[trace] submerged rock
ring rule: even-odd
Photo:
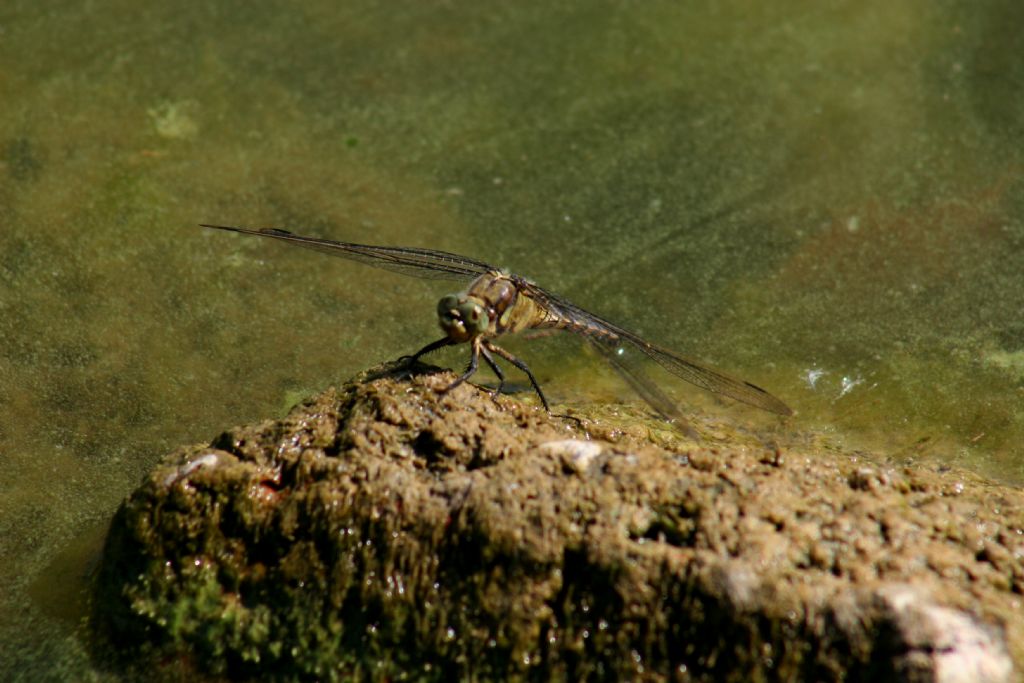
[[[1024,495],[1015,489],[987,484],[953,471],[890,470],[849,455],[792,445],[779,433],[694,441],[618,421],[610,412],[598,419],[565,419],[467,385],[443,395],[452,373],[405,375],[384,369],[305,401],[283,419],[228,430],[210,445],[182,448],[167,457],[120,508],[111,526],[94,602],[96,628],[142,671],[203,672],[240,678],[406,680],[808,680],[1011,681],[1022,659],[1021,595],[1024,590]]]

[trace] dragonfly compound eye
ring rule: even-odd
[[[449,294],[440,299],[438,303],[437,310],[438,316],[443,319],[451,319],[452,315],[452,311],[459,307],[459,299],[457,295]]]
[[[471,334],[479,334],[487,331],[489,320],[482,306],[478,303],[474,301],[466,301],[459,305],[458,310],[459,314],[465,325],[467,331]]]

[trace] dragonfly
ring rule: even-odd
[[[532,330],[564,330],[583,336],[640,397],[666,421],[686,423],[676,403],[647,375],[636,352],[660,365],[668,372],[700,388],[779,415],[792,415],[792,411],[784,402],[754,384],[733,377],[650,342],[616,324],[587,311],[523,277],[476,259],[428,248],[366,245],[300,235],[278,228],[255,228],[202,224],[201,227],[268,238],[380,268],[426,279],[451,280],[466,283],[465,290],[442,297],[437,306],[438,321],[445,336],[402,358],[414,363],[422,356],[448,346],[466,343],[470,344],[470,361],[464,373],[445,389],[447,393],[476,374],[481,356],[499,380],[494,395],[498,397],[505,385],[505,376],[494,356],[504,359],[524,373],[548,413],[551,407],[532,371],[523,361],[493,342],[503,335]]]

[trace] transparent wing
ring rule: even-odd
[[[617,361],[617,347],[623,343],[635,347],[672,374],[705,390],[781,415],[791,415],[792,411],[786,404],[765,390],[751,383],[714,370],[647,341],[635,334],[582,309],[568,301],[528,281],[522,281],[521,288],[548,311],[548,317],[543,326],[564,328],[594,339],[598,350],[638,393],[660,413],[671,417],[672,413],[666,410],[665,403],[671,403],[670,399],[634,368]]]
[[[609,343],[591,336],[587,338],[593,348],[597,350],[637,394],[664,420],[674,424],[691,438],[700,439],[699,434],[688,420],[684,417],[677,404],[666,394],[646,375],[637,359],[641,354],[634,349],[624,349],[622,345]]]
[[[588,340],[593,348],[608,362],[637,394],[643,398],[664,420],[685,422],[681,412],[675,402],[656,385],[631,358],[631,354],[625,352],[621,345],[607,342],[591,336]]]
[[[372,266],[426,279],[468,280],[490,271],[498,269],[480,261],[443,251],[405,247],[371,246],[297,235],[284,230],[269,228],[261,229],[201,224],[203,227],[271,238],[331,255],[361,262]]]

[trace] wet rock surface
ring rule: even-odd
[[[94,600],[99,652],[119,651],[129,672],[175,676],[192,672],[237,678],[406,680],[814,680],[1011,681],[1023,660],[1024,494],[953,470],[885,468],[850,454],[822,450],[781,424],[758,434],[697,422],[700,442],[628,420],[612,410],[568,420],[467,384],[443,395],[452,373],[407,374],[384,367],[297,405],[285,419],[231,429],[209,444],[182,448],[167,457],[120,508],[111,526]]]

